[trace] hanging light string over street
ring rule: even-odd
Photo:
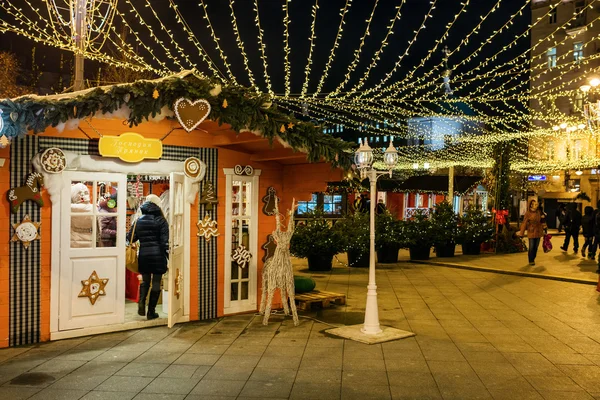
[[[231,67],[229,63],[225,54],[220,45],[220,40],[215,33],[215,31],[211,23],[210,18],[208,12],[208,7],[204,0],[201,0],[200,3],[203,9],[204,13],[203,17],[206,21],[212,38],[215,44],[215,47],[219,53],[222,61],[225,66],[228,78],[234,85],[238,84],[236,79],[234,75],[231,70]]]
[[[311,11],[312,20],[311,27],[311,34],[309,40],[310,45],[309,48],[309,52],[305,69],[305,78],[304,82],[302,86],[301,97],[305,97],[307,92],[310,79],[313,52],[315,44],[315,25],[317,17],[317,12],[319,8],[318,4],[318,0],[315,0],[315,4],[312,6]],[[289,94],[286,87],[286,95],[290,95]],[[286,24],[286,35],[288,31]],[[287,17],[287,6],[286,9],[286,19]],[[286,71],[286,77],[288,76]]]
[[[284,65],[285,93],[285,97],[289,96],[291,92],[291,86],[290,82],[291,78],[291,67],[289,59],[291,51],[289,44],[289,27],[290,23],[289,12],[289,4],[292,0],[283,0],[284,4],[282,6],[284,13],[283,21],[284,27],[284,41],[283,39],[284,47]]]
[[[330,52],[331,56],[329,56],[316,89],[314,93],[313,92],[313,97],[317,97],[321,92],[324,83],[328,76],[329,70],[335,58],[336,52],[339,46],[339,42],[342,38],[343,31],[344,31],[343,27],[345,23],[344,19],[352,3],[352,0],[346,0],[344,7],[340,11],[340,15],[341,17],[334,43]]]

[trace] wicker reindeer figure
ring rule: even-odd
[[[288,224],[287,231],[282,231],[281,216],[278,209],[278,201],[276,198],[274,211],[276,220],[276,229],[272,234],[277,246],[272,257],[267,260],[264,266],[262,278],[262,295],[260,308],[260,312],[264,314],[263,320],[263,324],[267,326],[271,310],[272,302],[275,290],[279,288],[285,315],[289,315],[288,298],[291,309],[295,327],[299,323],[298,319],[294,293],[295,293],[293,270],[289,248],[290,242],[294,232],[294,219],[293,217],[296,204],[294,199],[292,203],[292,208],[288,212]]]

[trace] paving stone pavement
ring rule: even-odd
[[[600,399],[600,320],[598,294],[591,285],[408,263],[378,266],[377,275],[381,324],[416,332],[416,337],[375,345],[367,345],[330,336],[323,332],[332,325],[363,323],[368,270],[336,266],[331,272],[310,273],[302,261],[295,259],[296,273],[311,276],[317,281],[317,289],[346,293],[348,304],[304,313],[298,327],[280,314],[272,315],[268,326],[262,326],[260,316],[238,315],[215,320],[181,324],[172,329],[161,327],[107,334],[0,350],[0,399],[407,399]]]

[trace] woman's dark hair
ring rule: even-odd
[[[529,208],[531,208],[533,202],[536,202],[537,204],[537,200],[533,199],[531,200],[530,200],[529,204]],[[538,202],[538,206],[539,208],[539,204]]]
[[[593,207],[589,206],[586,206],[584,210],[584,214],[587,215],[592,215],[593,213]]]

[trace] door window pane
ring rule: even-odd
[[[232,205],[231,203],[232,211],[232,215],[234,216],[238,216],[239,214],[239,207],[241,195],[241,182],[239,181],[234,181],[232,184]]]
[[[95,229],[94,208],[92,205],[95,201],[95,197],[90,194],[95,194],[94,189],[94,183],[89,181],[83,182],[73,181],[71,185],[71,205],[70,209],[71,217],[71,248],[89,248],[93,247],[93,241]]]
[[[231,279],[233,280],[237,280],[239,275],[238,276],[239,268],[237,262],[233,261],[231,263]]]
[[[250,216],[251,212],[250,204],[251,194],[251,183],[249,182],[243,182],[242,187],[242,194],[241,203],[242,211],[241,215],[246,216]]]
[[[241,287],[240,300],[247,300],[248,298],[248,282],[246,281],[241,283]]]
[[[97,241],[96,244],[97,247],[116,247],[117,243],[117,216],[109,215],[99,215],[97,218],[98,223],[97,227],[98,233],[96,236]]]
[[[230,286],[231,286],[231,293],[230,300],[233,301],[237,301],[238,299],[238,283],[236,282],[232,282]]]
[[[71,248],[89,248],[93,247],[92,240],[94,236],[93,234],[94,218],[92,215],[87,216],[83,216],[71,215]]]

